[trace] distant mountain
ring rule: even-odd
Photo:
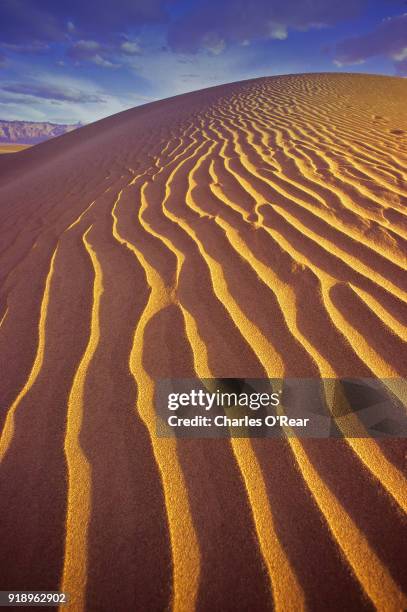
[[[34,144],[59,136],[76,129],[82,124],[56,124],[48,122],[11,121],[0,119],[0,143],[20,144]]]

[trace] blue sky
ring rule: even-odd
[[[140,104],[213,85],[260,76],[293,73],[329,71],[363,72],[407,76],[407,0],[205,0],[0,0],[0,118],[65,123],[90,122]]]

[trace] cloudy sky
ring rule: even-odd
[[[89,122],[146,102],[218,84],[260,76],[304,72],[334,71],[363,72],[407,76],[407,0],[0,0],[0,118],[64,123]]]

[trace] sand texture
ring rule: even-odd
[[[406,79],[365,75],[317,74],[256,79],[208,89],[129,110],[13,155],[0,156],[0,590],[64,590],[71,594],[71,611],[200,611],[401,610],[407,608],[405,441],[360,439],[314,440],[180,440],[156,438],[152,400],[156,379],[168,377],[380,377],[394,379],[406,376],[407,274]]]

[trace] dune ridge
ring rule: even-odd
[[[1,589],[68,590],[73,610],[196,610],[406,609],[405,539],[407,502],[405,441],[350,438],[339,440],[177,440],[156,438],[152,400],[157,377],[379,377],[388,379],[393,393],[405,399],[407,295],[407,152],[406,81],[369,75],[319,74],[264,78],[203,90],[130,110],[0,160],[0,361],[3,374],[0,380],[0,534],[3,545]]]

